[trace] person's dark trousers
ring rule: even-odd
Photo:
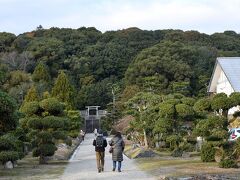
[[[113,161],[113,171],[115,171],[116,167],[117,161]],[[121,161],[118,161],[118,170],[120,173],[121,169]]]
[[[104,162],[105,152],[96,152],[96,156],[97,166],[98,172],[100,172],[104,170]]]

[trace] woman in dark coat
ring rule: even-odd
[[[125,144],[122,137],[120,132],[117,132],[115,136],[111,139],[110,143],[109,143],[110,145],[113,149],[112,155],[113,165],[113,171],[115,171],[117,162],[118,162],[118,172],[121,172],[121,163],[123,160],[123,152],[125,145]]]

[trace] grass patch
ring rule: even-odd
[[[49,161],[48,164],[44,165],[39,165],[38,162],[38,158],[32,157],[29,155],[23,159],[18,161],[18,166],[13,169],[4,169],[1,165],[0,168],[0,179],[37,179],[59,179],[59,178],[63,173],[65,168],[68,163],[67,161]]]
[[[193,160],[189,161],[191,160],[175,159],[176,160],[164,159],[146,158],[142,158],[137,160],[139,164],[139,167],[143,170],[151,170],[161,167],[172,166],[188,164],[193,164],[201,162],[200,160]]]
[[[157,176],[158,177],[186,177],[194,175],[205,174],[228,174],[229,176],[234,175],[240,176],[240,172],[239,169],[233,169],[235,168],[228,169],[218,168],[218,163],[214,162],[211,162],[205,163],[200,160],[200,158],[196,159],[195,157],[193,158],[184,159],[184,158],[163,157],[161,158],[145,158],[137,159],[136,161],[140,169],[147,171],[153,175]]]

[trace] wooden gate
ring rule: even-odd
[[[93,118],[86,119],[85,121],[86,133],[93,133],[93,132],[95,128],[98,129],[100,128],[100,119],[98,119],[91,117]]]

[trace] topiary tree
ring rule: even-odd
[[[20,120],[21,126],[24,129],[28,129],[28,136],[30,137],[33,148],[34,146],[33,152],[33,156],[39,157],[39,163],[42,164],[46,163],[46,156],[52,156],[56,150],[56,144],[58,139],[63,139],[64,141],[67,137],[67,131],[69,127],[69,120],[64,113],[64,105],[55,98],[48,98],[38,102],[35,101],[26,103],[23,107],[22,111],[26,116]]]
[[[227,117],[228,111],[231,106],[231,102],[229,97],[228,99],[228,96],[224,93],[218,93],[220,94],[216,94],[211,101],[211,105],[212,109],[219,112],[219,114],[224,116]]]
[[[204,114],[208,113],[211,109],[211,102],[209,98],[208,97],[206,98],[202,98],[200,99],[196,102],[195,103],[193,107],[193,108],[197,113],[202,114],[202,113]]]
[[[208,116],[207,119],[203,119],[199,120],[193,132],[195,135],[204,137],[205,139],[210,141],[211,140],[217,141],[226,139],[228,137],[227,126],[227,120],[225,117],[217,116]]]
[[[194,119],[195,112],[194,111],[192,107],[193,99],[187,99],[183,96],[168,96],[169,99],[159,104],[159,109],[160,117],[164,118],[168,118],[172,119],[173,123],[172,122],[173,127],[172,128],[174,133],[178,133],[180,129],[181,129],[179,125],[182,124],[179,122]]]
[[[127,102],[127,106],[129,113],[130,113],[134,116],[135,120],[131,122],[131,127],[137,131],[139,133],[143,134],[144,144],[145,148],[149,148],[149,144],[147,136],[147,129],[149,129],[150,125],[154,125],[151,121],[155,118],[150,117],[148,112],[152,112],[150,111],[155,108],[153,107],[160,102],[160,96],[153,93],[151,93],[139,92]]]
[[[240,92],[234,92],[232,93],[231,93],[229,97],[230,99],[230,103],[231,107],[235,106],[240,105]]]
[[[67,122],[67,119],[63,117],[49,116],[47,116],[43,118],[30,118],[28,122],[28,127],[35,131],[35,134],[32,143],[33,144],[35,148],[33,150],[33,156],[38,157],[39,157],[39,162],[40,164],[44,164],[47,162],[46,161],[45,157],[54,155],[54,153],[57,149],[55,145],[55,140],[60,139],[66,139],[66,133],[63,131],[66,126]]]
[[[52,97],[56,97],[59,101],[64,102],[66,104],[66,108],[69,109],[73,109],[75,107],[74,104],[74,91],[73,87],[70,83],[68,77],[67,79],[67,75],[63,72],[65,71],[60,71],[60,73],[57,78],[55,82],[55,84],[52,90]]]
[[[39,101],[39,106],[44,110],[42,115],[44,116],[49,115],[55,115],[57,116],[62,115],[64,114],[63,109],[64,111],[64,104],[60,102],[55,98],[46,98],[48,99],[43,99],[40,103]]]

